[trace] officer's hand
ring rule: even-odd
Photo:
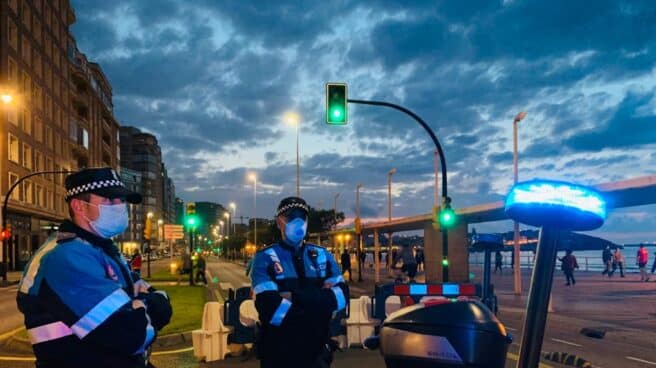
[[[140,294],[141,293],[148,293],[148,289],[150,288],[150,285],[144,281],[142,280],[138,280],[134,285],[134,295],[136,296]]]
[[[144,308],[146,308],[144,303],[140,300],[136,299],[132,301],[132,305],[133,309]]]
[[[292,293],[290,292],[280,292],[279,294],[281,297],[290,301],[292,300]]]
[[[332,288],[334,285],[333,283],[329,282],[327,283],[325,283],[323,287],[323,288],[328,289]]]

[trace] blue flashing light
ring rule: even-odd
[[[444,283],[442,287],[442,291],[443,295],[447,296],[454,295],[456,296],[460,294],[460,289],[459,284],[456,284]]]
[[[426,284],[410,284],[409,291],[410,295],[427,295],[428,293],[428,288]]]
[[[595,229],[602,225],[606,217],[606,203],[601,194],[590,188],[579,185],[556,181],[548,181],[536,180],[527,182],[519,183],[513,187],[506,199],[505,210],[510,217],[520,222],[536,226],[549,226],[578,231]]]

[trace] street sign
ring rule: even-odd
[[[184,237],[184,233],[183,226],[181,225],[165,224],[164,227],[164,238],[167,240],[172,240],[183,239]]]

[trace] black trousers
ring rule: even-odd
[[[576,282],[573,275],[573,270],[564,270],[564,273],[566,277],[567,283],[569,285],[571,284],[575,284]]]

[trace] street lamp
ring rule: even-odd
[[[284,116],[285,122],[290,125],[294,125],[296,129],[296,196],[300,198],[300,162],[299,149],[300,135],[299,131],[300,125],[300,114],[293,112],[287,112]]]
[[[230,212],[225,212],[224,214],[224,218],[225,216],[227,222],[226,229],[226,235],[229,236],[230,234],[230,221],[231,217],[229,213]]]
[[[337,201],[340,195],[340,193],[336,193],[334,197],[334,208],[333,206],[334,211],[334,215],[335,229],[337,226]]]
[[[392,197],[391,192],[392,176],[396,173],[397,169],[393,168],[387,173],[388,181],[388,221],[392,222],[391,221],[392,217]],[[391,258],[392,252],[393,242],[392,237],[393,239],[393,234],[390,230],[389,237],[389,241],[388,254],[387,256],[390,261],[386,262],[388,270],[391,270],[392,256]]]
[[[219,220],[219,225],[221,229],[220,232],[221,230],[221,235],[225,235],[225,229],[224,222],[223,220]]]
[[[514,238],[513,255],[514,260],[513,264],[514,272],[514,293],[517,295],[521,295],[521,271],[519,236],[520,238],[519,229],[519,223],[514,220]],[[523,111],[516,115],[513,121],[513,158],[514,180],[514,184],[517,184],[518,180],[518,123],[526,117],[527,113]]]
[[[253,215],[254,223],[254,243],[257,248],[257,226],[256,205],[257,181],[257,177],[255,173],[251,173],[249,176],[249,180],[253,182],[254,206],[254,217]]]
[[[2,104],[7,105],[11,104],[13,101],[13,95],[10,94],[6,92],[2,92],[1,94],[0,92],[0,102],[1,100]]]

